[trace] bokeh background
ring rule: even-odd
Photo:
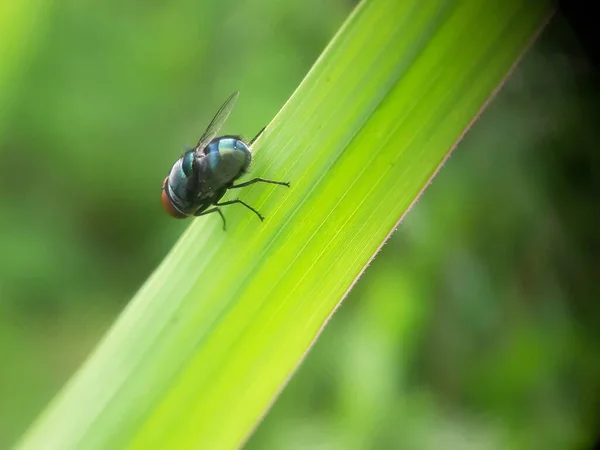
[[[589,64],[564,19],[558,15],[354,289],[250,441],[249,449],[560,449],[585,448],[600,424],[600,305],[598,301],[600,197],[596,84]],[[244,0],[177,0],[169,2],[45,2],[32,0],[0,4],[0,450],[11,446],[75,370],[189,223],[170,219],[160,208],[160,183],[185,146],[194,143],[222,101],[235,89],[242,91],[238,104],[224,131],[253,136],[282,106],[356,3],[348,0]]]

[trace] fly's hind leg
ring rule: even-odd
[[[288,182],[283,182],[265,179],[263,178],[255,178],[251,180],[246,182],[231,186],[230,189],[239,188],[251,185],[258,182],[285,186],[290,188],[290,183]]]
[[[193,214],[197,217],[198,217],[216,212],[219,213],[220,216],[222,220],[223,226],[223,230],[226,231],[226,220],[220,208],[216,207],[204,211],[199,213]]]
[[[266,127],[267,126],[263,127],[251,141],[249,141],[249,146],[253,146],[251,145],[259,138],[266,128]]]

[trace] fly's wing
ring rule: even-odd
[[[232,111],[239,94],[237,90],[228,98],[215,115],[202,136],[199,140],[194,150],[196,155],[199,155],[210,142],[210,141],[216,137],[220,129],[225,122]]]

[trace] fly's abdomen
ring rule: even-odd
[[[205,149],[204,166],[210,172],[213,184],[217,186],[224,186],[236,179],[245,172],[249,165],[251,160],[251,154],[249,149],[243,141],[234,137],[222,137],[213,140]]]

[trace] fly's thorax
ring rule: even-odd
[[[176,208],[186,214],[192,212],[193,206],[193,199],[189,198],[189,191],[190,175],[192,170],[193,152],[190,151],[185,154],[174,163],[165,184],[164,189],[169,198]]]
[[[210,178],[205,180],[215,187],[225,186],[243,174],[247,169],[251,161],[251,154],[247,145],[241,140],[235,137],[227,136],[215,139],[209,144],[205,150],[205,164],[203,164],[210,174]]]

